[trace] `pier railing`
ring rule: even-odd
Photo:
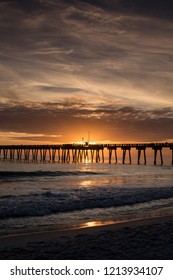
[[[122,150],[122,163],[125,164],[127,159],[127,153],[128,155],[128,163],[131,164],[132,162],[131,151],[136,149],[137,153],[137,163],[140,164],[142,158],[145,165],[147,162],[146,150],[151,149],[154,151],[153,158],[153,163],[156,165],[159,159],[160,164],[163,165],[163,158],[162,149],[169,149],[171,153],[171,162],[173,166],[173,143],[154,143],[132,144],[72,144],[50,145],[0,145],[0,159],[2,160],[31,161],[47,161],[67,163],[72,162],[76,163],[89,161],[98,163],[99,162],[105,162],[105,150],[109,151],[108,152],[108,159],[109,163],[113,162],[116,163],[118,162],[117,151],[118,149]]]

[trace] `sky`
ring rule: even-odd
[[[169,0],[63,0],[0,0],[0,144],[32,144],[69,143],[88,139],[88,132],[90,132],[90,140],[102,143],[153,142],[165,141],[173,142],[173,1]]]

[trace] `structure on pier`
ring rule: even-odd
[[[173,164],[173,143],[156,143],[134,144],[90,144],[87,142],[83,144],[73,144],[51,145],[0,145],[0,159],[4,160],[29,161],[42,161],[40,162],[49,161],[63,163],[70,163],[95,162],[97,163],[105,161],[105,157],[104,153],[105,149],[108,150],[108,160],[110,164],[114,159],[114,163],[118,163],[117,151],[118,149],[122,150],[122,164],[127,164],[125,163],[132,164],[132,158],[131,153],[132,149],[137,150],[137,163],[140,164],[142,160],[145,165],[147,162],[146,152],[148,148],[154,151],[154,164],[163,164],[163,159],[162,150],[167,148],[167,149],[171,150],[172,160],[172,166]]]

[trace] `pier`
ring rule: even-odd
[[[173,143],[169,143],[155,143],[133,144],[92,144],[88,143],[82,144],[72,144],[50,145],[0,145],[0,160],[23,161],[21,160],[28,161],[38,162],[36,161],[44,162],[46,161],[62,163],[69,163],[71,162],[76,163],[89,162],[94,163],[105,162],[105,150],[108,154],[108,162],[117,164],[118,160],[117,151],[120,150],[122,151],[122,164],[132,164],[132,157],[131,153],[133,149],[137,151],[137,158],[135,163],[139,164],[144,163],[142,164],[147,164],[147,158],[146,151],[150,149],[153,151],[153,164],[156,165],[158,164],[163,165],[164,161],[162,151],[166,149],[170,150],[171,159],[171,163],[173,166]]]

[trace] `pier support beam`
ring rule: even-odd
[[[84,151],[83,150],[79,150],[79,155],[80,163],[82,163],[83,155]]]
[[[17,149],[17,160],[21,160],[22,158],[22,148],[18,148],[20,149]]]
[[[162,147],[158,146],[156,146],[152,148],[154,151],[154,165],[158,164],[157,163],[157,153],[159,150],[160,154],[160,165],[163,165],[163,160],[162,151]]]
[[[24,149],[24,159],[25,161],[29,161],[30,157],[30,149]]]
[[[58,155],[57,161],[58,159],[58,164],[61,160],[60,148],[57,148],[53,146],[51,153],[50,161],[51,159],[53,163],[54,162],[56,161],[56,153],[58,152],[58,154],[57,157]]]
[[[10,152],[10,160],[14,160],[15,156],[15,149],[11,149]]]
[[[52,162],[55,162],[56,156],[56,149],[54,147],[52,150]],[[59,157],[58,161],[59,163],[60,159]]]
[[[142,150],[143,151],[144,161],[145,166],[146,164],[146,148],[147,147],[143,146],[138,147],[137,145],[136,149],[138,150],[138,166],[140,164],[141,154]]]
[[[66,162],[69,163],[70,161],[70,151],[71,150],[67,149]]]
[[[49,156],[49,160],[50,162],[52,158],[51,155],[51,150],[52,149],[48,148]]]
[[[38,155],[38,149],[34,148],[33,150],[32,148],[32,159],[33,161],[37,161]]]
[[[171,144],[170,149],[172,152],[172,166],[173,164],[173,144],[172,146]]]
[[[85,155],[84,162],[87,162],[89,159],[88,153],[88,149],[85,150]]]
[[[111,164],[112,154],[112,149],[109,149],[109,164]]]
[[[3,149],[3,159],[6,160],[8,159],[8,149]]]
[[[112,153],[114,150],[115,156],[115,165],[117,162],[117,146],[115,145],[110,145],[112,146],[108,146],[109,154],[109,165],[111,163],[112,157]]]
[[[91,161],[93,164],[94,160],[94,149],[91,149]]]
[[[102,150],[102,163],[104,163],[104,149],[102,148],[101,152]]]
[[[100,162],[100,158],[99,149],[97,149],[96,152],[96,163]]]
[[[125,164],[126,155],[126,151],[130,152],[129,153],[129,164],[131,164],[131,147],[127,146],[122,146],[122,148],[121,148],[123,151],[122,163]]]
[[[77,163],[77,149],[72,149],[72,161],[75,163]]]
[[[66,162],[66,149],[64,147],[62,150],[61,158],[61,162],[64,163]]]

